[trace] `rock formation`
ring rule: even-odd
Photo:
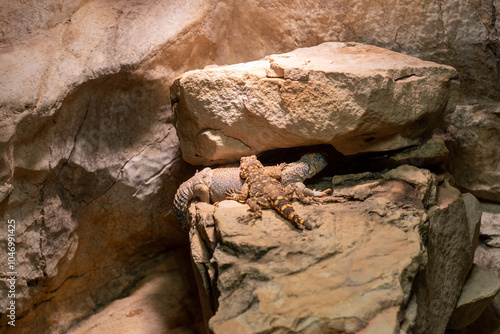
[[[418,144],[454,105],[450,99],[458,88],[457,72],[452,68],[379,48],[355,43],[325,43],[315,47],[298,49],[289,53],[269,56],[267,60],[187,72],[175,81],[172,87],[172,101],[184,160],[196,164],[210,164],[237,160],[241,156],[278,148],[324,144],[330,144],[343,154],[350,155],[365,152],[390,151]],[[253,137],[246,133],[257,133]]]
[[[191,240],[193,258],[199,271],[197,275],[211,329],[215,333],[299,332],[304,333],[340,332],[345,333],[441,333],[445,330],[471,266],[477,238],[481,213],[478,201],[471,195],[460,195],[459,191],[444,184],[437,186],[436,176],[428,171],[406,165],[384,173],[342,176],[333,178],[334,193],[330,201],[335,203],[312,206],[295,205],[300,215],[314,222],[314,230],[301,232],[271,211],[265,211],[263,217],[250,225],[237,224],[237,217],[244,215],[248,207],[229,201],[222,202],[217,208],[201,203],[193,206]],[[485,307],[493,294],[479,298]],[[498,278],[493,289],[498,292]],[[213,233],[214,224],[218,233]]]
[[[475,265],[474,265],[466,282],[463,288],[459,299],[457,302],[456,308],[449,321],[448,328],[464,328],[471,324],[480,317],[483,312],[500,290],[500,279],[495,275]]]
[[[499,161],[477,158],[475,149],[492,145],[492,140],[481,134],[493,121],[500,94],[498,82],[500,57],[499,30],[500,4],[498,0],[397,1],[384,3],[364,0],[299,2],[263,1],[189,0],[180,2],[76,0],[11,2],[3,0],[0,15],[0,211],[3,229],[8,220],[16,220],[16,328],[6,326],[7,298],[0,299],[0,333],[63,333],[86,319],[107,319],[103,310],[126,310],[124,314],[136,314],[136,309],[110,303],[119,299],[132,300],[149,291],[139,287],[162,286],[166,296],[192,296],[189,291],[173,291],[187,286],[164,284],[148,273],[178,248],[188,243],[188,237],[178,228],[171,211],[172,198],[178,185],[195,173],[195,168],[182,161],[171,111],[169,86],[174,78],[189,70],[201,69],[210,64],[224,65],[257,60],[267,55],[283,53],[328,42],[355,42],[368,44],[454,67],[460,79],[460,108],[473,117],[482,110],[491,116],[476,126],[472,136],[460,127],[460,116],[439,129],[444,133],[452,123],[459,132],[445,140],[450,152],[447,162],[459,188],[491,200],[495,184],[487,184],[476,177],[487,170],[488,180],[494,180]],[[6,265],[8,260],[6,232],[0,231],[0,295],[5,296],[8,290]],[[186,319],[182,310],[176,325],[167,328],[197,329],[199,318]],[[478,251],[475,261],[498,271],[498,263]],[[365,167],[366,160],[344,160],[343,170]],[[176,272],[190,266],[185,257],[174,257]],[[378,164],[389,158],[385,152],[369,161]],[[479,171],[466,176],[459,163]],[[481,316],[495,313],[491,304]],[[196,299],[185,302],[195,309]],[[143,314],[126,319],[140,319]]]
[[[492,201],[500,202],[500,150],[499,146],[500,140],[500,104],[478,104],[476,105],[458,106],[453,113],[447,117],[448,131],[450,137],[448,146],[454,159],[450,160],[448,168],[455,178],[459,186],[480,198]]]
[[[180,333],[203,332],[202,312],[199,307],[198,294],[194,281],[193,274],[190,267],[186,267],[183,262],[177,259],[186,259],[189,253],[186,248],[182,247],[163,255],[157,257],[154,264],[148,267],[144,273],[144,277],[136,283],[126,297],[114,301],[107,305],[98,313],[84,320],[69,330],[68,334],[81,334],[90,332],[111,334],[134,333]]]
[[[483,214],[480,235],[480,241],[476,252],[475,261],[479,266],[492,272],[500,278],[500,266],[498,265],[500,262],[500,205],[491,203],[482,203]]]

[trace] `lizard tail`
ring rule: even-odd
[[[296,224],[297,227],[301,229],[308,229],[308,230],[312,229],[311,225],[306,221],[300,217],[293,207],[291,202],[279,195],[278,197],[273,203],[277,211],[284,217],[288,220]]]
[[[186,231],[190,228],[187,216],[188,209],[190,202],[196,198],[203,202],[210,203],[209,191],[209,187],[206,183],[206,179],[210,179],[212,170],[211,168],[207,167],[201,171],[196,173],[193,177],[189,179],[180,185],[175,195],[173,203],[173,210],[177,220],[181,227]]]
[[[178,222],[184,230],[188,230],[187,215],[188,203],[194,198],[194,194],[190,191],[185,191],[185,189],[179,188],[176,193],[174,199],[173,211]]]

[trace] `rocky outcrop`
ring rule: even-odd
[[[444,164],[447,160],[449,152],[442,137],[435,136],[421,145],[408,148],[400,152],[390,155],[387,159],[387,166],[391,167],[395,167],[400,165],[407,164],[414,166],[426,168],[436,168]]]
[[[423,272],[419,278],[421,286],[416,295],[417,310],[416,317],[416,333],[443,333],[452,314],[472,264],[475,249],[478,241],[481,213],[479,202],[475,197],[469,194],[461,195],[457,189],[451,187],[445,182],[444,186],[438,188],[437,205],[430,208],[428,212],[430,225],[428,239],[427,251],[428,261]]]
[[[147,269],[142,279],[138,281],[126,297],[114,301],[102,308],[94,315],[82,321],[67,332],[68,334],[101,333],[113,334],[134,333],[204,333],[202,312],[197,301],[198,294],[191,269],[185,266],[178,259],[185,259],[188,255],[187,249],[183,247],[156,258],[154,265]]]
[[[477,250],[476,250],[474,262],[482,268],[490,271],[500,278],[500,205],[491,203],[482,203],[483,213],[480,234],[480,241]]]
[[[471,265],[478,233],[481,212],[477,201],[471,195],[462,195],[455,189],[444,184],[436,188],[436,177],[428,171],[409,166],[402,166],[387,173],[346,175],[334,178],[334,193],[320,206],[304,206],[294,202],[299,215],[313,222],[313,230],[300,232],[272,211],[265,211],[262,218],[249,225],[237,224],[237,217],[244,215],[247,207],[234,202],[222,202],[217,208],[203,203],[191,206],[193,225],[190,233],[193,259],[199,272],[198,281],[205,300],[205,314],[214,315],[208,322],[214,333],[302,332],[311,333],[330,331],[348,333],[391,333],[400,331],[411,333],[443,333],[453,311]]]
[[[448,328],[455,329],[461,329],[466,327],[476,321],[500,290],[500,279],[495,275],[490,272],[480,268],[476,265],[474,265],[466,282],[462,289],[460,296],[457,302],[456,308],[448,324]]]
[[[500,104],[478,104],[474,105],[459,105],[453,113],[448,116],[447,121],[449,125],[448,130],[450,137],[447,145],[450,150],[449,170],[455,178],[458,185],[465,190],[470,192],[478,197],[491,201],[500,202],[500,151],[498,147],[500,140]]]
[[[496,83],[498,79],[499,39],[500,24],[496,18],[500,16],[498,0],[447,0],[441,3],[431,1],[382,3],[365,0],[340,0],[333,2],[324,0],[307,3],[290,3],[285,6],[278,0],[266,0],[238,3],[227,1],[209,1],[189,0],[174,4],[159,4],[145,1],[132,4],[122,0],[110,5],[103,1],[58,0],[54,1],[43,0],[16,4],[6,2],[0,15],[1,26],[0,43],[7,45],[35,45],[50,36],[52,43],[47,43],[47,54],[37,53],[35,59],[53,58],[53,51],[59,52],[67,44],[74,55],[69,54],[68,63],[80,62],[87,64],[87,72],[93,72],[101,60],[112,60],[118,65],[135,63],[128,56],[146,58],[166,44],[176,44],[176,48],[158,54],[158,63],[167,64],[173,69],[204,66],[209,61],[219,64],[227,64],[258,59],[267,54],[286,52],[300,47],[317,45],[329,41],[357,41],[413,55],[420,58],[450,65],[458,69],[462,82],[462,91],[466,96],[500,98],[500,89]],[[40,67],[32,67],[30,71],[41,77]],[[68,26],[77,28],[62,36]],[[96,50],[93,57],[87,61],[85,56]],[[59,37],[63,37],[64,44],[59,46]],[[113,53],[125,55],[113,59]],[[93,13],[94,19],[82,15]],[[87,27],[86,32],[78,28]],[[168,41],[162,40],[167,35]]]
[[[181,161],[176,131],[171,124],[168,97],[168,85],[175,75],[196,65],[187,61],[164,74],[145,66],[139,69],[140,62],[153,57],[162,45],[175,41],[183,28],[199,21],[202,12],[188,10],[193,4],[188,2],[175,13],[160,4],[137,6],[129,2],[111,3],[91,1],[81,5],[76,1],[60,6],[65,19],[57,16],[46,31],[33,19],[33,31],[2,47],[0,55],[0,152],[0,220],[16,220],[16,327],[7,327],[5,316],[1,316],[0,331],[20,333],[46,332],[61,333],[78,321],[119,297],[125,296],[142,277],[156,257],[187,243],[187,239],[174,220],[171,205],[175,191],[179,184],[194,171]],[[8,288],[3,267],[0,294],[6,297]],[[9,299],[0,299],[0,314],[5,314]],[[30,7],[35,15],[44,6],[41,2]],[[7,263],[7,252],[1,251],[0,258],[2,264]],[[179,260],[179,265],[190,267],[189,261]],[[12,23],[20,28],[25,21]],[[6,235],[2,230],[1,237],[4,245]],[[7,31],[3,41],[11,40]]]
[[[171,212],[171,202],[177,186],[194,173],[194,169],[182,161],[170,110],[169,87],[173,78],[187,71],[211,64],[231,64],[259,59],[265,56],[334,41],[367,43],[457,68],[461,83],[460,96],[469,99],[499,99],[498,71],[499,55],[498,39],[500,3],[496,0],[457,0],[385,3],[365,0],[347,1],[283,2],[274,0],[242,1],[187,0],[180,2],[76,0],[42,0],[15,2],[2,1],[0,15],[0,212],[0,221],[16,220],[16,304],[17,328],[5,327],[6,299],[0,299],[0,331],[8,333],[37,332],[60,333],[117,299],[126,296],[158,257],[187,242],[187,237],[178,228]],[[0,294],[6,296],[6,271],[1,267]],[[0,233],[0,245],[6,245],[5,230]],[[7,263],[6,251],[0,252],[0,263]]]
[[[176,117],[176,126],[184,159],[194,164],[209,164],[232,161],[243,155],[248,155],[272,149],[320,144],[330,144],[342,153],[348,155],[365,152],[376,152],[394,150],[417,144],[427,136],[447,111],[453,110],[453,103],[450,99],[458,88],[457,73],[453,68],[421,60],[372,46],[350,43],[325,43],[315,47],[299,49],[285,54],[269,56],[267,60],[187,72],[175,81],[171,89],[173,106]],[[256,133],[252,137],[246,133]]]

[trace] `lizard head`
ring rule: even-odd
[[[322,170],[326,167],[328,163],[327,160],[327,154],[324,152],[311,152],[313,153],[308,153],[302,156],[299,161],[307,164],[309,168],[311,174],[316,174]]]
[[[242,157],[240,160],[240,174],[241,178],[246,179],[251,171],[254,170],[258,169],[263,168],[263,164],[259,161],[255,155],[251,155],[251,156]]]

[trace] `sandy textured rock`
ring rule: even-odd
[[[476,105],[460,105],[447,119],[449,126],[448,130],[451,136],[447,144],[450,150],[449,169],[459,186],[479,197],[488,200],[500,202],[500,150],[498,146],[500,139],[500,104],[478,104]]]
[[[396,180],[405,182],[411,185],[416,189],[414,195],[422,204],[426,208],[436,204],[436,177],[428,170],[409,165],[403,165],[394,169],[377,173],[373,173],[369,172],[353,174],[335,175],[332,179],[333,196],[340,196],[351,199],[360,200],[364,200],[372,195],[374,186],[375,188],[380,184],[381,180],[388,181]]]
[[[493,274],[474,265],[464,285],[455,309],[448,324],[448,328],[455,329],[461,329],[471,324],[478,319],[481,314],[490,303],[500,290],[500,278]]]
[[[409,148],[390,156],[388,159],[388,165],[391,167],[395,167],[400,165],[407,164],[423,168],[437,167],[443,164],[448,157],[449,152],[442,137],[434,137],[419,146]]]
[[[480,233],[480,242],[476,250],[474,262],[475,263],[482,268],[492,272],[500,277],[500,205],[491,203],[482,203],[483,212]]]
[[[103,1],[83,2],[78,0],[28,1],[18,4],[3,0],[0,16],[0,43],[9,46],[13,44],[33,44],[43,39],[47,29],[56,29],[67,24],[96,23],[75,20],[73,15],[77,9],[87,6],[94,14],[113,13],[124,24],[117,29],[120,33],[129,32],[144,35],[143,27],[150,29],[158,28],[157,34],[168,34],[183,30],[180,38],[187,37],[184,44],[176,50],[170,50],[168,55],[176,57],[182,54],[184,62],[179,58],[171,59],[171,68],[176,68],[194,60],[203,67],[205,56],[218,64],[227,64],[258,59],[267,54],[285,52],[301,47],[315,45],[328,41],[358,41],[413,55],[423,59],[451,65],[459,70],[463,92],[470,96],[500,98],[500,89],[496,83],[498,79],[499,39],[500,24],[496,19],[500,14],[499,0],[447,0],[441,3],[428,0],[417,2],[391,2],[383,3],[364,0],[323,0],[307,3],[283,3],[273,0],[260,0],[237,3],[226,1],[185,1],[171,6],[142,1],[137,7],[126,1],[114,1],[115,11],[108,9]],[[155,48],[155,37],[151,33],[147,39],[138,40],[124,48],[118,46],[121,52],[144,46]],[[204,21],[187,29],[183,29],[183,17],[197,15]],[[100,43],[97,47],[104,49],[111,45],[114,37],[110,37],[110,44]],[[84,47],[81,42],[75,50],[79,51]],[[90,72],[97,62],[91,62],[89,68]],[[112,35],[112,28],[102,32]],[[55,35],[62,34],[63,30],[50,33]],[[100,33],[97,29],[91,32],[94,36]],[[129,43],[125,37],[122,42]]]
[[[79,6],[77,2],[65,2],[59,14],[54,11],[53,22],[32,21],[34,31],[12,42],[7,33],[3,36],[12,43],[2,47],[0,54],[0,151],[0,206],[0,219],[16,219],[17,284],[16,298],[17,326],[6,331],[33,333],[34,328],[60,334],[78,320],[122,295],[141,278],[138,269],[144,269],[144,261],[187,243],[187,239],[174,220],[171,205],[176,188],[192,171],[180,159],[177,135],[171,123],[167,86],[174,76],[185,70],[180,66],[165,72],[153,70],[148,63],[138,69],[138,63],[154,56],[161,45],[175,41],[181,29],[196,23],[204,11],[196,10],[198,2],[184,2],[177,12],[160,4],[137,6],[126,1],[111,3],[92,1]],[[44,4],[29,3],[24,14],[38,15]],[[0,302],[0,313],[4,313],[8,301],[5,297]],[[0,293],[6,296],[6,281],[0,281]],[[1,317],[0,331],[5,330],[6,317]],[[7,252],[0,252],[0,261],[7,262]],[[26,20],[16,23],[20,33]],[[183,66],[196,67],[188,61]],[[5,248],[5,238],[0,244]]]
[[[318,206],[306,206],[294,202],[298,214],[314,223],[313,231],[299,231],[271,210],[265,210],[262,218],[249,225],[236,223],[238,217],[245,214],[247,206],[231,201],[224,201],[215,208],[204,203],[191,205],[191,216],[194,221],[190,234],[193,259],[199,271],[200,290],[205,292],[205,315],[215,313],[208,323],[215,333],[299,332],[312,333],[335,331],[350,333],[391,333],[401,331],[411,333],[439,333],[443,331],[458,299],[466,274],[472,263],[472,255],[478,235],[478,205],[471,195],[462,196],[455,188],[442,186],[436,194],[435,176],[427,171],[411,166],[403,166],[385,173],[367,173],[334,178],[334,194],[328,199],[331,203]],[[439,297],[452,296],[447,305],[422,305],[422,293],[426,288]],[[444,223],[437,216],[436,210],[446,212],[448,218],[461,227],[438,227]],[[435,277],[437,266],[452,258],[444,275]],[[428,235],[431,248],[428,254],[421,243],[421,235]],[[429,319],[437,326],[435,330],[418,326]],[[450,238],[449,242],[436,243],[436,239]],[[460,236],[447,235],[455,230]],[[450,243],[462,241],[461,247]],[[215,227],[218,234],[209,232]],[[442,296],[438,289],[446,290]],[[425,207],[431,207],[428,215]]]
[[[210,164],[234,160],[241,156],[277,148],[321,144],[330,144],[344,154],[398,149],[419,143],[421,137],[429,134],[446,111],[453,107],[450,98],[458,87],[457,72],[451,67],[423,61],[412,57],[376,47],[352,43],[325,43],[315,47],[298,49],[289,53],[269,56],[267,60],[187,72],[174,81],[171,89],[173,106],[176,116],[176,125],[184,160],[194,164]],[[256,133],[248,137],[246,133]]]
[[[439,187],[437,193],[437,204],[429,209],[429,225],[427,251],[428,261],[424,269],[417,278],[418,289],[416,293],[416,301],[418,306],[414,333],[438,334],[443,333],[454,309],[468,273],[472,265],[475,250],[478,241],[481,212],[480,204],[476,198],[469,194],[460,195],[460,191],[446,184]]]
[[[182,2],[126,1],[32,0],[17,2],[2,0],[0,6],[0,194],[0,220],[16,219],[18,265],[17,306],[18,324],[14,333],[20,333],[25,324],[34,324],[37,330],[51,331],[51,326],[67,327],[118,297],[139,279],[140,273],[135,270],[145,260],[188,240],[177,228],[170,210],[171,200],[178,184],[195,172],[179,159],[178,142],[172,129],[168,87],[174,77],[186,71],[212,64],[228,64],[254,60],[269,54],[281,53],[330,41],[359,41],[456,67],[459,72],[462,96],[470,98],[500,98],[498,79],[500,4],[498,0],[398,2],[350,1],[283,2],[264,0],[236,2],[187,0]],[[5,299],[0,299],[0,314],[5,311]],[[0,236],[0,248],[5,249],[4,232]],[[5,284],[0,281],[0,294],[5,295]],[[5,263],[5,253],[0,251],[0,262]],[[0,331],[6,330],[1,321]]]
[[[188,262],[186,248],[183,247],[158,258],[155,264],[142,273],[141,278],[126,297],[116,300],[106,306],[68,331],[67,334],[97,334],[101,333],[114,334],[157,333],[203,333],[202,313],[197,302],[197,292],[190,267],[183,264]],[[179,261],[180,257],[185,261]]]
[[[480,232],[480,236],[481,242],[491,248],[500,248],[500,205],[498,204],[483,202],[481,204],[483,211],[481,227]]]
[[[241,333],[255,333],[273,330],[284,333],[294,331],[309,333],[333,330],[355,333],[370,325],[372,320],[376,322],[379,315],[387,313],[388,318],[383,325],[385,332],[393,332],[397,327],[397,310],[403,308],[408,300],[411,288],[410,282],[416,273],[420,260],[420,238],[417,227],[422,221],[423,212],[415,208],[402,211],[387,198],[374,198],[363,203],[326,204],[320,208],[296,206],[299,214],[316,222],[316,228],[310,233],[301,233],[269,211],[265,212],[263,218],[252,225],[243,225],[236,223],[236,217],[243,215],[247,206],[227,209],[222,207],[215,210],[215,216],[221,240],[213,256],[220,270],[217,287],[221,293],[218,310],[210,321],[210,326],[215,333],[226,333],[229,328],[239,329]],[[403,182],[390,186],[398,189],[391,194],[400,196],[407,190]],[[388,217],[382,218],[371,209],[383,209]]]
[[[494,247],[490,247],[482,242],[480,242],[476,250],[475,254],[474,263],[483,268],[494,273],[498,276],[500,276],[500,248]]]

